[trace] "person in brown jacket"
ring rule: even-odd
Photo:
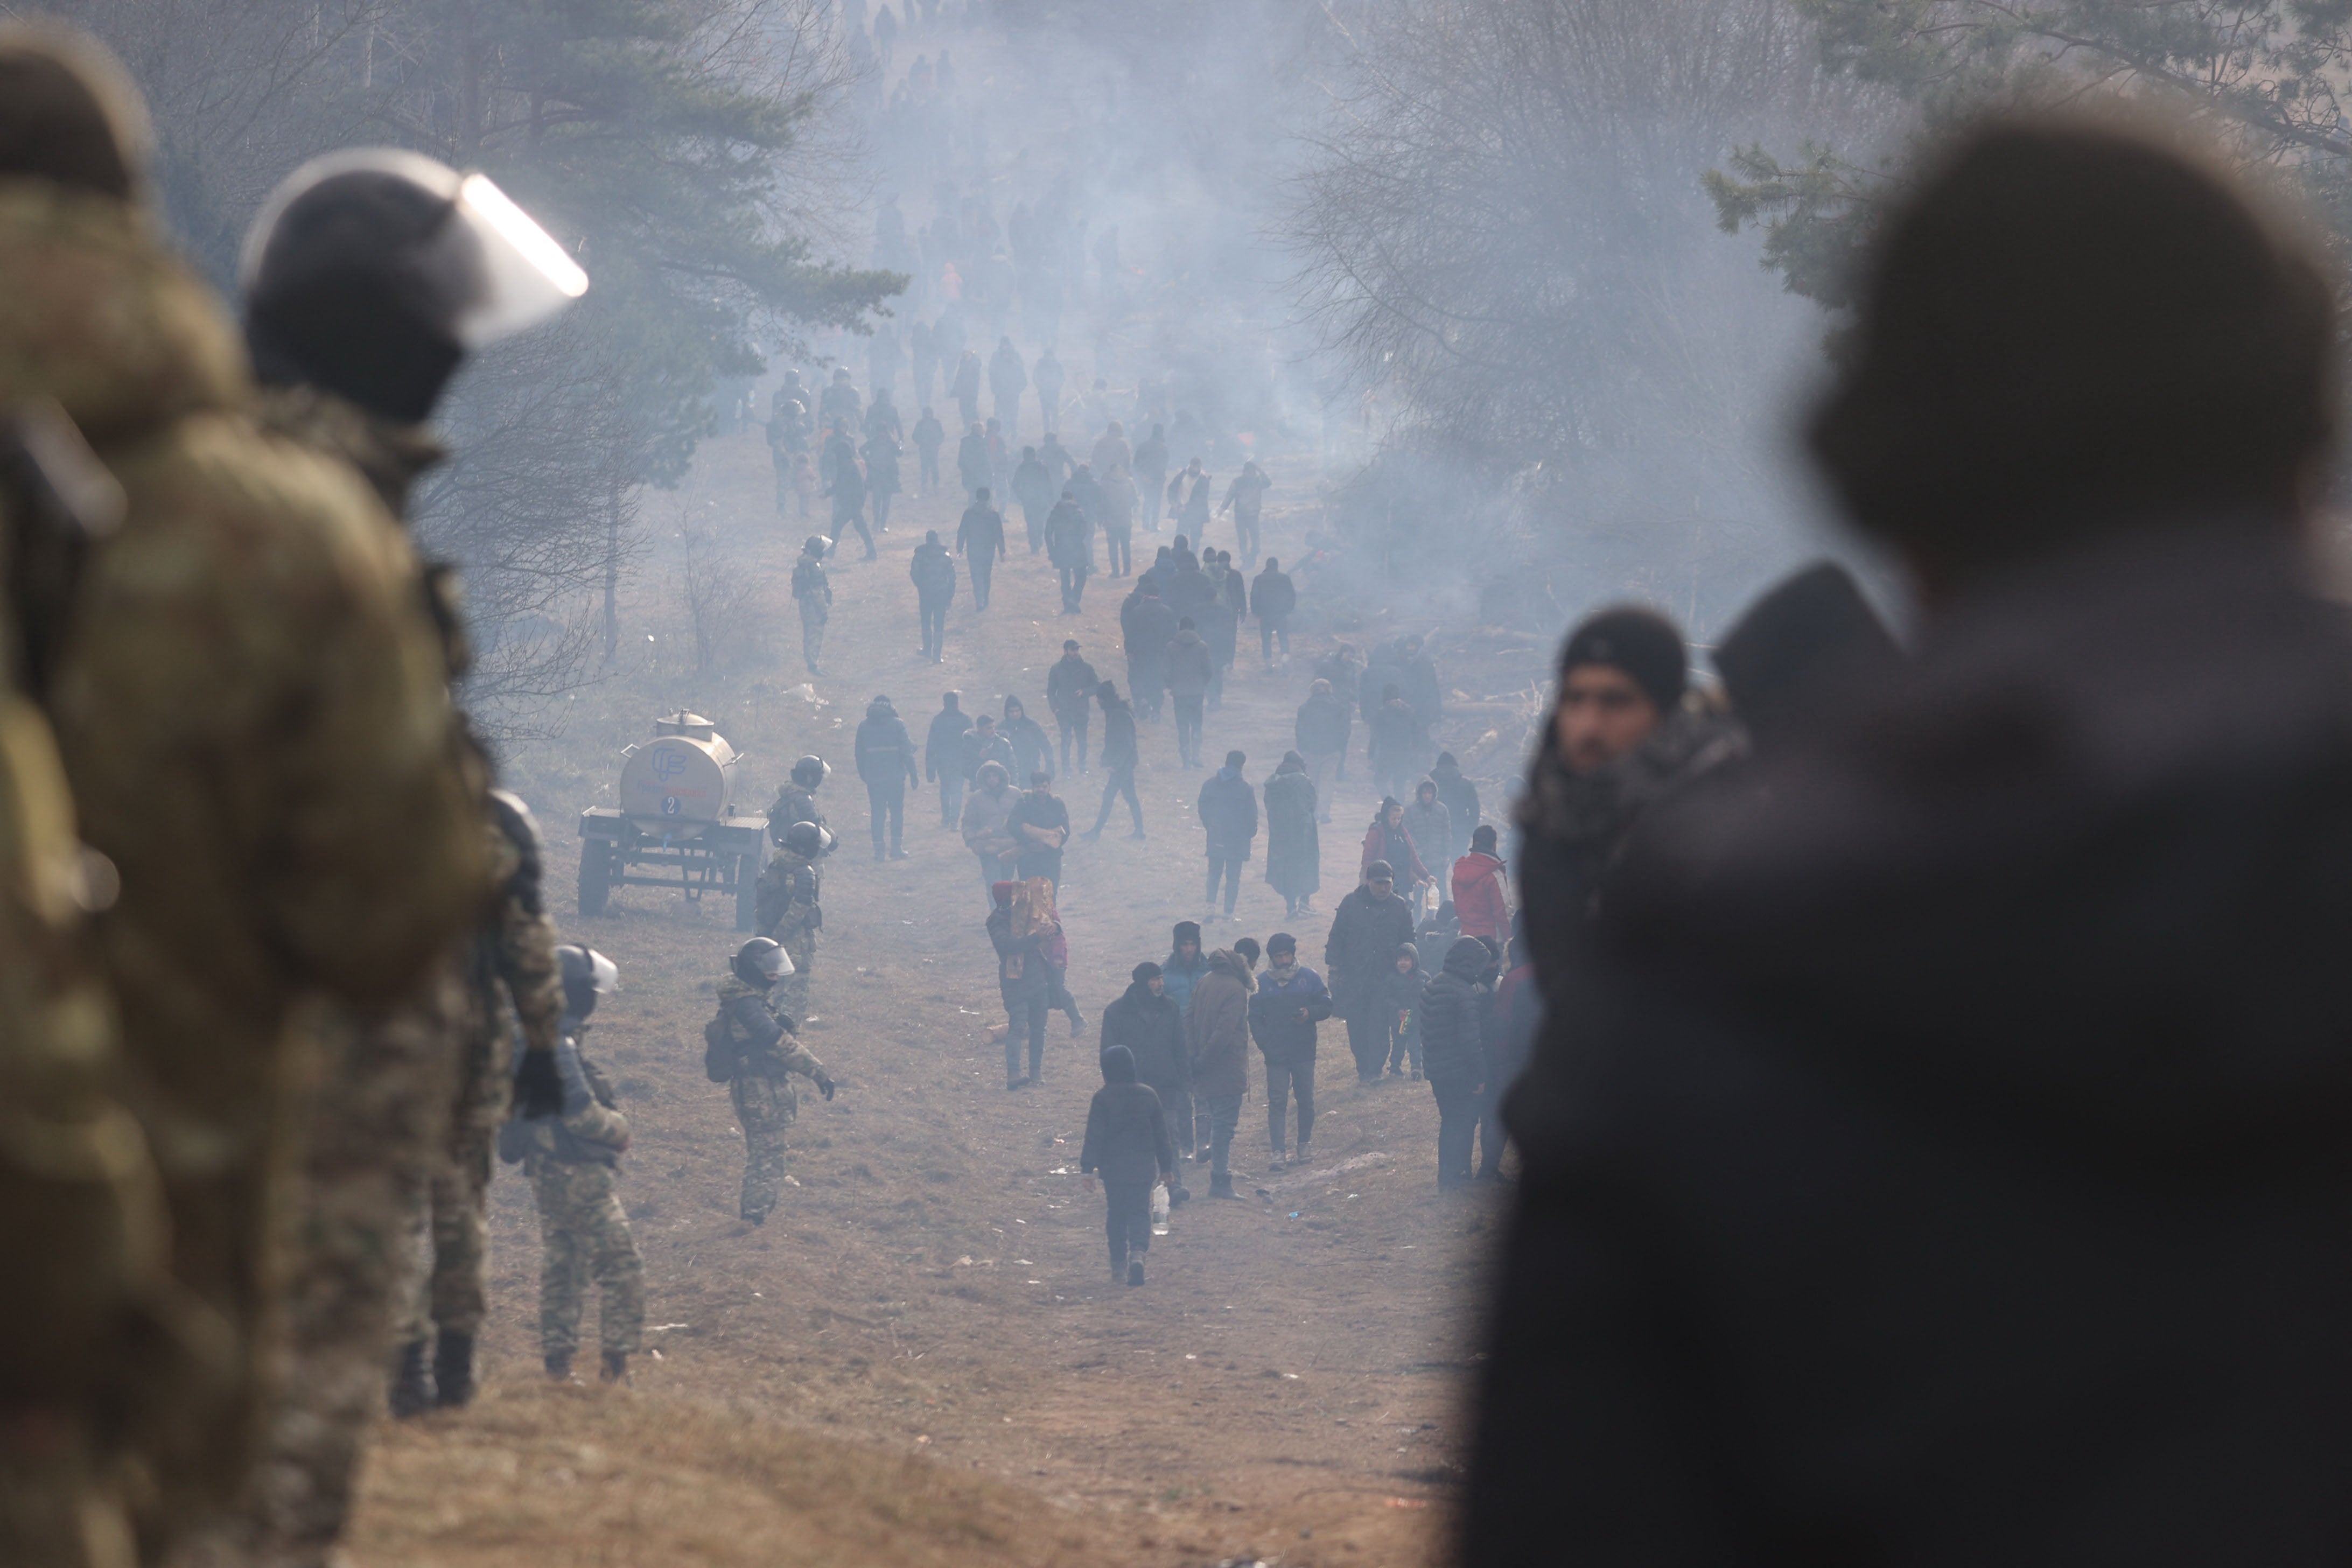
[[[1255,987],[1252,973],[1261,951],[1255,940],[1244,936],[1232,949],[1212,952],[1206,972],[1194,986],[1184,1025],[1195,1102],[1208,1116],[1212,1198],[1235,1198],[1228,1168],[1229,1151],[1247,1087],[1248,999]]]

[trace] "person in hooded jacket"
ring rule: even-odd
[[[2352,877],[2352,632],[2322,580],[2310,474],[2333,470],[2339,337],[2324,258],[2267,215],[2265,199],[2175,140],[2106,120],[1993,117],[1948,142],[1876,224],[1848,348],[1808,436],[1848,519],[1903,557],[1924,594],[1910,659],[1813,709],[1730,798],[1655,801],[1597,888],[1597,922],[1580,944],[1533,929],[1552,1015],[1507,1116],[1524,1163],[1489,1342],[1462,1555],[1481,1563],[2336,1562],[2352,1551],[2345,1455],[2352,1452],[2352,1192],[2347,879]]]
[[[1024,780],[1041,771],[1050,779],[1055,771],[1053,742],[1041,724],[1027,715],[1024,702],[1010,694],[1003,699],[1003,716],[998,731],[1011,747],[1013,776]]]
[[[1423,1065],[1440,1110],[1437,1166],[1440,1188],[1457,1186],[1474,1179],[1472,1147],[1481,1121],[1489,1040],[1495,1027],[1493,983],[1496,973],[1495,953],[1476,938],[1464,936],[1449,946],[1440,973],[1431,979],[1422,999]]]
[[[1134,825],[1129,838],[1135,841],[1147,837],[1134,776],[1139,756],[1134,717],[1127,702],[1119,697],[1113,683],[1104,679],[1097,689],[1097,696],[1104,713],[1104,731],[1100,759],[1108,773],[1097,822],[1085,837],[1092,840],[1098,839],[1108,819],[1115,799],[1125,797]]]
[[[1497,836],[1492,825],[1481,825],[1473,836],[1470,851],[1454,863],[1452,875],[1452,900],[1462,934],[1486,938],[1499,951],[1508,939],[1512,927],[1504,863],[1496,852]]]
[[[992,756],[976,769],[971,791],[965,797],[960,828],[963,841],[978,860],[982,888],[993,908],[993,885],[1012,874],[1017,847],[1008,821],[1020,795],[1011,788],[1009,769],[1004,763]]]
[[[1274,773],[1263,786],[1267,836],[1266,882],[1285,897],[1287,915],[1294,916],[1312,909],[1311,897],[1319,888],[1319,837],[1317,790],[1300,753],[1288,751]]]
[[[1436,785],[1439,800],[1447,807],[1453,837],[1441,851],[1451,860],[1462,857],[1482,818],[1481,804],[1476,786],[1463,774],[1458,761],[1451,751],[1441,751],[1428,775]]]
[[[951,690],[943,693],[941,709],[929,725],[924,746],[925,780],[936,780],[939,787],[942,827],[954,828],[960,824],[962,793],[968,778],[963,766],[963,738],[971,728],[971,720],[961,708],[961,692]]]
[[[1175,1161],[1165,1109],[1151,1087],[1139,1081],[1136,1061],[1127,1046],[1112,1044],[1101,1053],[1104,1084],[1090,1102],[1078,1164],[1090,1191],[1099,1170],[1107,1201],[1107,1227],[1112,1279],[1134,1287],[1146,1283],[1144,1258],[1151,1238],[1150,1201],[1155,1179],[1173,1181]]]
[[[1246,756],[1237,749],[1227,753],[1224,763],[1202,785],[1196,805],[1196,817],[1206,836],[1208,867],[1205,918],[1213,918],[1221,879],[1224,887],[1224,915],[1233,920],[1244,866],[1247,862],[1258,826],[1256,795],[1241,773]]]
[[[1279,1173],[1287,1163],[1303,1166],[1311,1162],[1310,1142],[1314,1118],[1314,1071],[1318,1024],[1331,1014],[1331,1000],[1321,976],[1297,962],[1297,940],[1288,932],[1277,932],[1268,939],[1265,951],[1268,966],[1248,1005],[1250,1029],[1265,1062],[1272,1172]],[[1286,1157],[1286,1124],[1288,1102],[1296,1095],[1297,1135],[1294,1152]]]
[[[1345,1020],[1360,1083],[1377,1083],[1391,1043],[1391,1019],[1382,1007],[1383,975],[1391,968],[1399,946],[1412,942],[1415,924],[1410,905],[1394,892],[1394,872],[1388,862],[1377,859],[1364,868],[1362,884],[1340,900],[1327,938],[1325,971],[1339,1015]]]
[[[1326,778],[1336,767],[1338,778],[1344,779],[1344,759],[1354,720],[1352,704],[1339,694],[1330,679],[1318,676],[1311,684],[1309,696],[1297,711],[1293,731],[1297,749],[1306,763],[1308,775],[1320,801],[1318,822],[1330,822],[1331,798]]]
[[[877,695],[868,707],[855,737],[856,766],[868,791],[870,829],[875,860],[885,859],[885,823],[887,817],[889,859],[908,858],[903,844],[904,801],[907,785],[919,784],[913,739],[887,695]]]
[[[729,1082],[731,1105],[746,1144],[746,1163],[740,1194],[740,1216],[751,1225],[761,1225],[776,1204],[784,1174],[786,1134],[797,1118],[798,1100],[789,1079],[794,1072],[808,1076],[829,1102],[836,1088],[823,1064],[794,1036],[800,1024],[782,1011],[781,983],[792,977],[792,963],[781,946],[768,938],[753,938],[739,948],[717,986],[717,1016],[706,1030],[706,1071],[712,1079]]]
[[[937,664],[943,655],[945,621],[955,595],[956,574],[953,558],[935,531],[928,531],[923,542],[912,552],[908,575],[917,591],[921,644],[919,655]]]
[[[1168,993],[1160,966],[1147,961],[1134,966],[1129,989],[1104,1010],[1100,1023],[1100,1047],[1106,1056],[1115,1047],[1130,1051],[1139,1080],[1153,1089],[1164,1109],[1171,1140],[1187,1158],[1193,1152],[1191,1072],[1181,1009]],[[1182,1184],[1180,1167],[1171,1160],[1168,1175],[1171,1205],[1187,1201],[1191,1195]]]
[[[1053,1009],[1051,976],[1043,948],[1049,932],[1035,930],[1015,935],[1013,899],[1021,885],[1017,880],[1003,879],[991,886],[992,907],[985,929],[998,959],[1001,998],[1007,1016],[1004,1053],[1008,1092],[1041,1084],[1046,1018]],[[1025,1076],[1021,1063],[1024,1041],[1027,1053]]]
[[[1415,785],[1412,802],[1404,807],[1402,820],[1407,836],[1423,853],[1423,864],[1442,889],[1449,888],[1453,858],[1447,847],[1454,837],[1451,814],[1438,795],[1438,788],[1433,779],[1424,778]]]
[[[1212,1198],[1236,1198],[1228,1167],[1230,1147],[1247,1088],[1248,1002],[1255,986],[1252,972],[1258,949],[1253,939],[1244,937],[1231,949],[1210,952],[1206,970],[1193,988],[1185,1018],[1187,1048],[1194,1095],[1208,1119]]]

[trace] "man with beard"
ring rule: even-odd
[[[1608,769],[1648,809],[1620,858],[1596,857],[1562,735],[1538,762],[1528,857],[1600,865],[1597,925],[1580,938],[1538,875],[1527,879],[1551,1020],[1507,1115],[1526,1163],[1491,1342],[1463,1556],[1477,1563],[2331,1561],[2352,1550],[2342,1456],[2352,1449],[2352,1259],[2347,905],[2352,828],[2352,631],[2321,587],[2314,476],[2333,470],[2339,340],[2324,258],[2178,143],[2103,123],[2047,118],[1983,121],[1928,163],[1879,220],[1836,384],[1811,421],[1810,446],[1850,521],[1899,554],[1921,587],[1923,624],[1911,663],[1819,702],[1741,790],[1656,794],[1658,730]]]
[[[1415,927],[1411,906],[1394,891],[1394,872],[1387,861],[1374,860],[1364,868],[1361,885],[1343,898],[1334,916],[1325,952],[1326,973],[1336,1010],[1345,1021],[1360,1083],[1378,1084],[1389,1047],[1388,1019],[1381,1005],[1383,976],[1391,970],[1398,947],[1413,941]]]

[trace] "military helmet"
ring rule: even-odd
[[[822,853],[825,847],[825,834],[815,823],[803,821],[793,825],[787,829],[781,841],[784,847],[803,856],[813,858]]]
[[[829,542],[821,535],[810,535],[804,542],[803,554],[813,557],[822,557],[829,547]]]
[[[536,821],[527,804],[519,796],[505,789],[491,789],[488,796],[492,821],[516,851],[518,867],[507,885],[510,894],[520,899],[530,914],[542,914],[541,887],[543,872],[542,839]]]
[[[735,972],[748,983],[770,984],[794,973],[794,968],[789,955],[778,942],[766,937],[754,937],[740,947],[732,962]]]
[[[315,384],[389,418],[424,420],[464,354],[544,320],[586,290],[587,277],[555,240],[480,173],[462,174],[421,153],[368,147],[329,153],[305,163],[278,186],[247,236],[241,264],[248,342],[257,373],[265,383]]]
[[[804,755],[793,763],[791,775],[793,781],[805,788],[814,789],[820,786],[829,775],[829,766],[820,758],[814,755]]]
[[[618,967],[604,954],[581,943],[564,943],[555,949],[567,1009],[572,1016],[584,1018],[593,1012],[599,998],[618,989]]]

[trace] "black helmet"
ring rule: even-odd
[[[583,1019],[592,1014],[599,997],[618,989],[617,965],[600,952],[579,943],[564,943],[555,949],[568,1013]]]
[[[734,972],[748,984],[768,986],[795,972],[789,956],[779,943],[769,938],[754,937],[740,947],[732,962]]]
[[[803,821],[792,825],[785,832],[781,841],[784,847],[807,858],[814,858],[822,853],[825,847],[825,834],[816,824]]]
[[[805,788],[814,789],[819,787],[829,774],[829,767],[823,760],[814,755],[804,755],[793,764],[791,775],[793,781]]]
[[[281,183],[247,234],[242,262],[247,338],[257,375],[266,383],[314,384],[387,417],[415,423],[427,416],[448,377],[467,353],[544,319],[586,290],[587,278],[552,238],[482,174],[460,173],[415,152],[379,148],[346,150],[313,159]]]

